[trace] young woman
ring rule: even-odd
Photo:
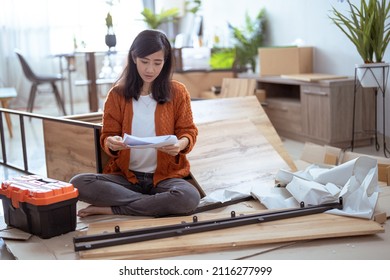
[[[83,217],[99,214],[137,215],[153,216],[180,215],[193,211],[198,205],[200,198],[198,190],[183,178],[188,177],[190,170],[190,164],[185,155],[191,151],[195,144],[198,132],[193,120],[189,94],[184,85],[171,79],[173,68],[173,56],[170,43],[164,33],[154,30],[144,30],[136,37],[129,51],[126,68],[118,81],[109,92],[104,106],[103,121],[100,143],[105,152],[111,157],[102,174],[94,174],[88,173],[76,175],[70,182],[79,190],[79,199],[92,205],[79,211],[78,216]],[[122,138],[125,133],[139,137],[146,137],[166,135],[175,135],[179,139],[176,144],[158,148],[135,149],[129,147],[123,143]]]

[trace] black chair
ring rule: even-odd
[[[50,84],[56,99],[58,106],[62,111],[65,116],[66,114],[64,103],[59,93],[59,91],[56,85],[56,82],[64,80],[64,78],[60,75],[39,75],[35,74],[29,65],[24,57],[19,50],[15,50],[15,52],[18,57],[22,67],[24,73],[27,79],[32,82],[30,93],[28,101],[27,110],[28,112],[32,112],[33,110],[36,93],[38,90],[38,86],[44,84]]]

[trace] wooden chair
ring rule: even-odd
[[[0,98],[1,106],[4,108],[9,108],[9,101],[17,96],[17,92],[16,92],[15,88],[0,88]],[[13,135],[12,124],[10,116],[8,113],[5,113],[5,117],[7,124],[10,136],[12,139]]]
[[[32,112],[33,110],[36,93],[38,90],[38,86],[44,84],[50,84],[58,105],[62,111],[65,116],[66,114],[64,103],[59,93],[59,91],[55,83],[64,79],[61,75],[39,75],[35,74],[29,65],[24,57],[19,50],[14,50],[19,59],[24,73],[27,79],[32,82],[27,108],[28,112]]]
[[[249,96],[254,95],[256,90],[257,84],[256,80],[254,79],[236,78],[224,78],[222,81],[221,92],[219,95],[220,98],[232,97]]]

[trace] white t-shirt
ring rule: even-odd
[[[155,129],[155,111],[157,103],[151,95],[143,96],[141,95],[138,100],[133,99],[133,110],[132,129],[131,134],[138,137],[149,137],[156,136]],[[148,173],[154,173],[157,165],[157,150],[154,148],[148,148],[146,149],[131,149],[129,167],[130,170]]]

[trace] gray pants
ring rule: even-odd
[[[132,215],[151,216],[158,217],[170,215],[183,215],[191,212],[198,206],[200,199],[200,195],[197,189],[190,183],[183,179],[176,178],[168,179],[158,183],[156,187],[153,187],[152,174],[136,172],[139,184],[133,184],[127,180],[124,176],[111,174],[102,174],[86,173],[77,175],[70,180],[74,187],[78,189],[79,193],[79,200],[86,202],[95,206],[106,207],[111,207],[114,214],[123,215]]]

